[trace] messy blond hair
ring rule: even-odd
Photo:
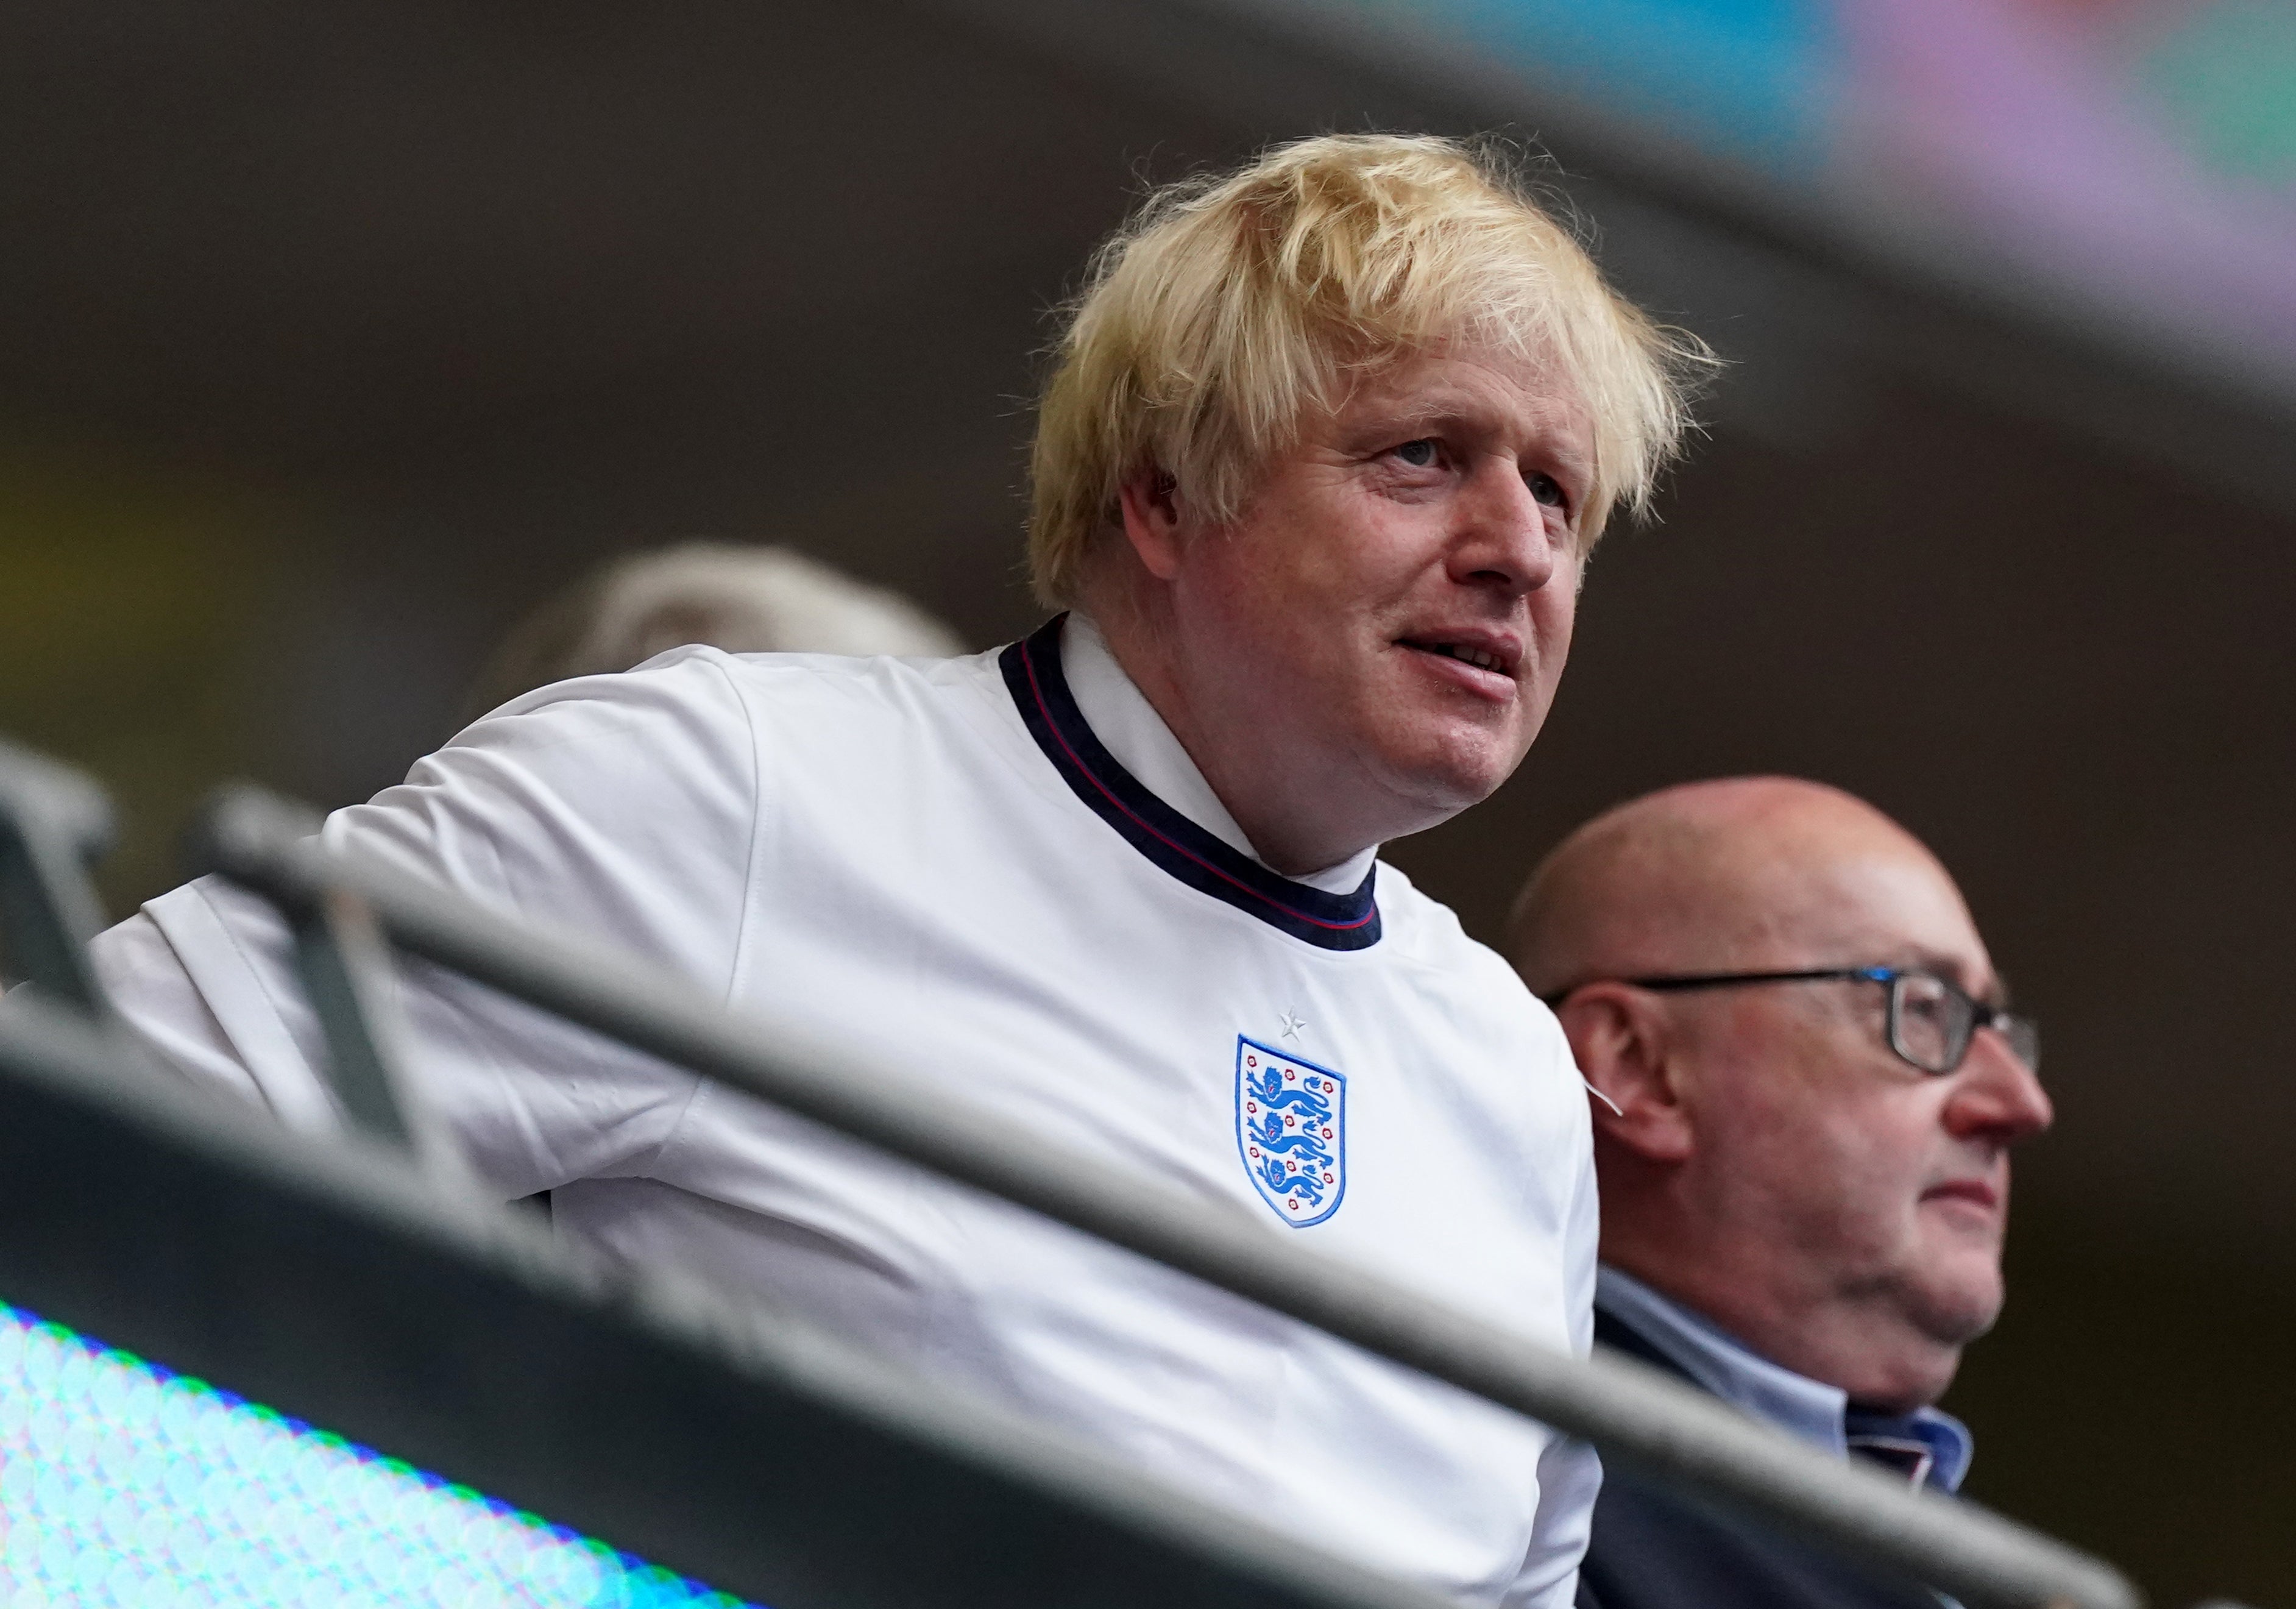
[[[1091,547],[1113,525],[1119,486],[1145,469],[1167,473],[1199,514],[1218,522],[1240,514],[1267,464],[1294,440],[1308,407],[1333,406],[1340,380],[1447,337],[1495,345],[1558,366],[1588,411],[1595,444],[1595,481],[1580,524],[1589,545],[1617,503],[1640,509],[1686,427],[1686,376],[1712,360],[1696,337],[1659,325],[1610,289],[1570,231],[1542,209],[1502,148],[1426,136],[1328,135],[1281,145],[1239,170],[1160,188],[1095,256],[1085,289],[1072,304],[1040,402],[1031,468],[1030,564],[1038,596],[1054,608],[1073,603]]]

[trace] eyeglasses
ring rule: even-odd
[[[1664,991],[1821,981],[1858,981],[1882,984],[1887,989],[1886,1038],[1892,1052],[1915,1067],[1940,1076],[1959,1068],[1979,1028],[1990,1028],[2001,1033],[2013,1054],[2030,1071],[2038,1071],[2040,1048],[2038,1026],[2032,1019],[1978,1001],[1949,980],[1930,972],[1874,966],[1780,972],[1645,977],[1621,980],[1633,987]],[[1572,990],[1546,997],[1554,1006]]]

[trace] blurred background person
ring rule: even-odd
[[[2011,1147],[2049,1126],[2053,1106],[2037,1080],[2038,1030],[2005,1007],[2005,991],[1953,880],[1926,848],[1876,809],[1833,788],[1780,777],[1681,785],[1616,807],[1570,835],[1531,875],[1513,915],[1509,952],[1528,984],[1555,1007],[1592,1089],[1603,1226],[1595,1335],[1826,1451],[1871,1459],[1919,1485],[1957,1490],[1972,1458],[1967,1428],[1933,1406],[1953,1380],[1964,1346],[1989,1328],[2001,1309]],[[1935,1609],[1925,1589],[1877,1580],[1768,1528],[1706,1510],[1625,1470],[1607,1470],[1582,1580],[1581,1609]]]
[[[474,684],[464,715],[472,719],[526,691],[574,677],[627,670],[671,648],[696,643],[734,653],[816,653],[854,656],[949,657],[966,651],[955,631],[906,598],[783,547],[696,540],[616,558],[562,589],[515,624],[488,659]]]

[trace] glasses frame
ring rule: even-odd
[[[1927,969],[1880,966],[1855,966],[1765,972],[1645,976],[1618,980],[1631,987],[1663,992],[1776,983],[1841,981],[1869,981],[1884,986],[1887,992],[1886,1041],[1895,1055],[1921,1071],[1940,1077],[1950,1075],[1962,1066],[1979,1030],[1990,1028],[2002,1034],[2013,1054],[2028,1071],[2038,1074],[2039,1057],[2039,1025],[2029,1016],[1978,1000],[1948,978]],[[1968,1007],[1970,1026],[1952,1056],[1939,1066],[1908,1051],[1900,1025],[1905,983],[1916,979],[1932,981]],[[1584,983],[1543,998],[1551,1006],[1558,1005]]]

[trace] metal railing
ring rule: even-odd
[[[892,1367],[762,1303],[664,1270],[605,1270],[557,1243],[543,1221],[454,1189],[362,1133],[324,1143],[290,1132],[258,1109],[121,1060],[116,1042],[52,1001],[11,998],[0,1017],[0,1294],[170,1366],[779,1609],[1445,1609],[1443,1601],[1152,1481],[1101,1451]]]
[[[572,1021],[1309,1325],[1338,1338],[1594,1443],[1603,1453],[1684,1490],[1811,1538],[1863,1563],[1930,1583],[1977,1609],[2135,1609],[2140,1597],[2111,1566],[2011,1521],[1820,1455],[1659,1372],[1612,1356],[1583,1361],[1548,1350],[1337,1261],[1283,1246],[1238,1211],[1029,1145],[944,1091],[802,1030],[733,1012],[681,979],[602,948],[530,929],[372,858],[330,849],[311,834],[308,815],[250,789],[224,796],[207,816],[203,852],[216,869],[277,903],[291,924],[348,1111],[374,1134],[400,1140],[417,1135],[391,1091],[400,1087],[378,938]],[[368,1080],[365,1109],[348,1090]]]

